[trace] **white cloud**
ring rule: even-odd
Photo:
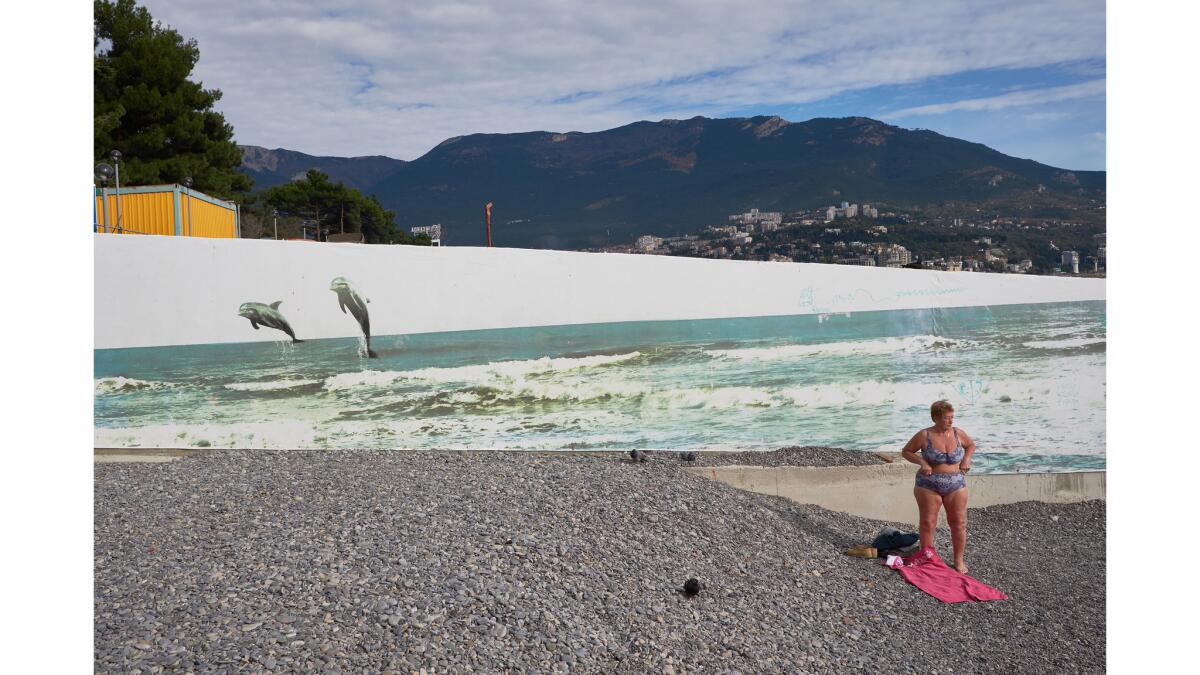
[[[885,84],[917,83],[929,78],[982,69],[1027,68],[1105,58],[1105,6],[1102,0],[975,2],[932,0],[922,3],[865,1],[768,3],[619,0],[604,2],[390,2],[374,0],[315,3],[277,0],[144,0],[154,17],[198,40],[202,56],[194,76],[225,93],[219,106],[235,129],[239,142],[334,155],[383,154],[411,160],[447,137],[476,132],[601,130],[640,119],[713,115],[761,104],[801,104]]]
[[[1000,95],[906,108],[884,115],[884,119],[898,119],[906,117],[936,115],[956,111],[988,111],[1083,99],[1104,98],[1106,85],[1105,80],[1099,79],[1065,86],[1018,90]]]

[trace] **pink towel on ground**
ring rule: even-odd
[[[904,566],[896,569],[905,580],[934,597],[946,603],[999,600],[1007,599],[1006,595],[997,589],[982,583],[958,572],[944,563],[932,548],[923,548],[915,554],[904,559]]]

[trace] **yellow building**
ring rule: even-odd
[[[118,198],[115,189],[95,189],[95,232],[128,233],[225,238],[237,238],[241,232],[238,204],[221,200],[177,184],[163,185],[121,187],[119,197],[120,219],[118,223]]]

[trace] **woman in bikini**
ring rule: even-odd
[[[902,456],[908,461],[919,465],[914,492],[920,513],[919,534],[921,548],[934,547],[939,510],[944,505],[951,532],[954,566],[960,573],[967,574],[968,568],[965,562],[967,492],[965,476],[970,469],[971,459],[976,447],[972,439],[963,431],[954,427],[954,409],[948,401],[940,400],[931,405],[931,415],[934,425],[915,434],[902,450]]]

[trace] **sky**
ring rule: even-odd
[[[335,156],[385,155],[411,161],[448,138],[473,133],[598,131],[642,120],[777,115],[794,122],[820,117],[867,116],[906,128],[923,128],[987,145],[1008,154],[1074,170],[1105,170],[1106,98],[1105,4],[1103,0],[862,2],[855,0],[762,3],[655,0],[507,2],[374,0],[289,2],[285,0],[141,0],[155,18],[198,42],[201,56],[192,78],[224,92],[218,108],[233,126],[238,143]]]

